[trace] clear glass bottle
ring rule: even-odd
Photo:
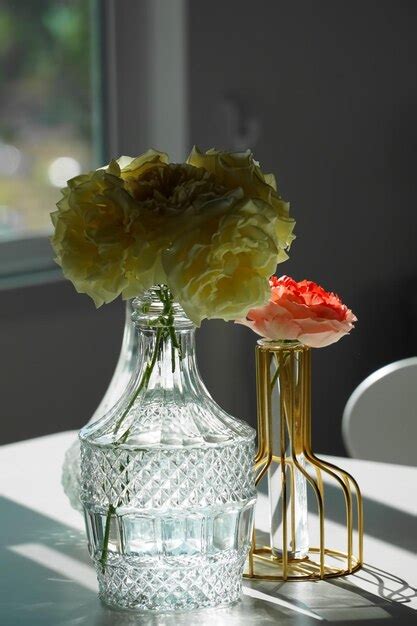
[[[88,423],[92,423],[104,416],[111,407],[115,405],[126,388],[128,383],[132,376],[137,359],[138,343],[138,337],[131,319],[133,309],[130,299],[126,303],[125,324],[120,355],[115,370],[108,388],[99,405],[90,419]],[[78,437],[65,453],[61,480],[64,491],[68,498],[72,507],[81,512],[83,509],[80,498],[80,443]]]
[[[303,445],[304,439],[305,415],[304,389],[302,388],[300,371],[305,365],[305,356],[309,349],[296,342],[286,342],[258,340],[258,351],[269,351],[272,357],[270,361],[270,391],[272,462],[268,469],[268,490],[270,509],[270,539],[273,555],[279,559],[283,558],[283,536],[287,537],[287,559],[292,560],[304,559],[309,551],[307,484],[305,476],[299,468],[305,471],[306,465]],[[287,532],[283,532],[283,501],[282,460],[285,464],[286,481],[289,486],[286,495],[286,517],[289,521]]]
[[[133,317],[139,333],[139,356],[135,373],[120,400],[104,417],[81,430],[81,498],[84,508],[90,553],[96,565],[101,599],[110,605],[129,609],[161,611],[192,609],[228,604],[237,600],[241,592],[241,578],[250,543],[255,497],[253,464],[255,431],[246,424],[229,416],[212,399],[201,380],[195,360],[194,326],[177,303],[172,305],[171,332],[163,332],[168,328],[160,288],[156,287],[134,301]]]

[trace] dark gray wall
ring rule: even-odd
[[[89,297],[78,295],[70,283],[62,281],[43,285],[0,292],[0,411],[1,427],[0,442],[4,443],[80,427],[90,418],[105,390],[109,381],[119,353],[124,319],[123,303],[118,302],[96,310]]]
[[[289,261],[279,267],[277,272],[313,279],[338,292],[359,317],[356,331],[336,345],[314,353],[314,435],[319,451],[343,453],[340,424],[345,401],[358,383],[375,369],[391,361],[416,354],[417,223],[416,196],[417,85],[416,76],[417,48],[417,4],[413,2],[373,1],[361,2],[324,0],[283,2],[274,0],[211,2],[196,0],[189,2],[191,140],[205,147],[229,147],[233,139],[225,99],[239,100],[249,121],[254,116],[260,124],[260,136],[252,148],[265,170],[276,173],[283,196],[290,200],[297,221],[296,238]],[[252,337],[247,332],[235,367],[211,373],[213,387],[234,376],[246,377],[252,389]],[[254,402],[240,409],[237,395],[223,401],[249,417],[254,413]],[[225,359],[237,339],[237,329],[231,329],[223,342]],[[246,399],[246,383],[241,383]]]

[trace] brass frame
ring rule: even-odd
[[[358,571],[363,563],[363,507],[361,494],[356,480],[347,472],[327,461],[321,460],[313,453],[311,445],[311,353],[310,349],[296,342],[273,342],[259,340],[256,351],[257,400],[258,404],[258,450],[254,461],[257,486],[273,462],[281,466],[282,504],[282,557],[274,556],[271,545],[261,546],[257,544],[256,530],[254,529],[245,578],[263,580],[315,580],[343,576]],[[294,466],[305,476],[308,485],[315,495],[319,519],[319,547],[309,549],[306,559],[291,559],[288,554],[287,536],[289,531],[287,502],[291,502],[291,531],[294,538],[294,520],[293,499],[289,500],[294,483]],[[325,490],[323,482],[323,473],[331,477],[343,492],[346,511],[346,552],[332,549],[325,544]],[[280,456],[273,455],[271,395],[276,377],[280,385],[280,412],[291,417],[280,420]],[[356,500],[357,521],[356,526],[358,532],[357,551],[355,555],[353,535],[354,527],[353,502],[352,495]],[[275,376],[271,380],[271,362],[274,358],[277,364]],[[301,466],[297,458],[298,453],[304,453],[306,467]],[[292,442],[290,459],[286,455],[288,439]],[[299,367],[297,379],[292,376],[297,360]],[[287,480],[287,466],[291,479]],[[335,566],[334,561],[343,563]]]

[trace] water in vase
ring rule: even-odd
[[[102,554],[108,511],[86,510],[86,523],[90,553],[96,564],[101,594],[109,604],[120,605],[121,596],[126,607],[156,610],[182,608],[193,608],[218,604],[219,596],[226,603],[237,600],[241,590],[241,576],[249,545],[255,499],[247,497],[249,490],[242,489],[251,470],[235,446],[219,448],[159,451],[154,453],[125,451],[113,456],[112,462],[125,468],[123,482],[117,480],[115,487],[124,493],[123,503],[112,512],[109,528],[108,552],[103,563]],[[84,463],[100,464],[100,451],[83,447]],[[133,494],[128,503],[130,474],[135,477],[134,482],[141,482],[144,487],[143,495]],[[230,480],[218,479],[218,467],[227,458],[229,462]],[[155,468],[165,467],[163,477]],[[251,459],[251,451],[247,450],[247,458]],[[211,484],[207,495],[207,484]]]

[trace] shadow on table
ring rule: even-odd
[[[395,508],[367,497],[363,496],[365,530],[368,535],[413,553],[417,552],[416,518],[412,514]],[[339,487],[335,487],[331,482],[325,482],[325,518],[345,526],[346,522],[345,515],[345,505],[343,493]],[[317,514],[317,505],[312,491],[308,488],[308,508],[312,513]],[[260,485],[260,491],[267,496],[267,483],[265,478]]]
[[[90,563],[82,533],[6,499],[0,498],[1,541],[0,552],[1,581],[0,588],[0,623],[9,626],[109,626],[152,625],[175,626],[189,625],[210,626],[266,626],[274,624],[305,626],[322,621],[337,625],[370,626],[391,623],[397,625],[416,624],[416,613],[403,605],[416,595],[416,590],[409,587],[405,581],[375,568],[367,567],[359,574],[375,579],[375,594],[359,589],[348,579],[319,582],[283,583],[262,583],[252,584],[245,581],[242,601],[233,607],[172,615],[146,616],[133,613],[112,611],[101,605],[97,598],[95,575]]]
[[[415,517],[411,514],[374,500],[368,497],[363,497],[364,517],[366,533],[389,544],[395,545],[405,550],[415,553],[417,552],[417,544],[416,521]],[[335,487],[331,483],[326,483],[325,487],[326,493],[326,517],[343,525],[345,524],[345,508],[343,498],[340,489]],[[309,505],[309,509],[316,511],[313,501]]]

